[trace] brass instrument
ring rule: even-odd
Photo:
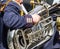
[[[53,11],[50,11],[59,5],[57,4],[52,5],[52,6],[44,2],[45,3],[41,4],[33,9],[29,12],[27,12],[27,11],[24,7],[22,3],[21,7],[22,9],[25,13],[26,14],[30,14],[31,15],[35,13],[39,14],[42,18],[41,17],[41,21],[39,21],[39,23],[35,25],[31,28],[26,29],[24,30],[20,29],[14,30],[8,32],[7,40],[9,49],[33,49],[39,46],[41,46],[46,43],[50,38],[51,40],[51,38],[54,33],[53,19],[52,18],[49,14],[51,14],[49,13]],[[47,5],[47,6],[46,7],[46,5]]]
[[[60,31],[60,17],[57,17],[56,24],[58,31]]]

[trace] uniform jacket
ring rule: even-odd
[[[9,3],[5,9],[4,12],[3,20],[6,26],[13,29],[18,29],[21,28],[19,29],[23,28],[32,27],[32,23],[27,23],[27,18],[32,18],[31,15],[20,16],[20,6],[16,3],[12,1],[12,2]]]
[[[31,15],[28,15],[20,16],[20,6],[14,2],[11,1],[6,7],[4,10],[4,15],[5,16],[1,17],[2,16],[0,12],[0,49],[8,49],[7,44],[7,32],[8,28],[13,29],[20,29],[25,28],[32,27],[33,23],[32,25],[32,21],[31,23],[27,22],[27,18],[32,18]],[[3,26],[3,24],[4,24],[4,25]],[[3,32],[2,33],[2,31],[3,31]]]

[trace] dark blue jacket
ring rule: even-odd
[[[27,23],[26,18],[31,18],[31,16],[30,15],[20,16],[20,6],[16,3],[12,1],[12,2],[9,3],[5,9],[4,12],[3,20],[6,26],[13,29],[17,29],[21,28],[19,29],[23,28],[32,27],[32,23]]]
[[[60,40],[58,39],[59,37],[59,32],[57,31],[55,25],[54,28],[55,26],[54,30],[54,34],[50,40],[43,46],[43,49],[60,49]]]
[[[1,17],[2,16],[0,12],[0,49],[8,49],[7,44],[7,32],[8,28],[13,29],[18,29],[25,28],[32,27],[33,24],[32,23],[28,23],[27,20],[27,18],[32,18],[31,15],[28,15],[20,16],[20,6],[14,2],[10,2],[6,7],[4,11],[4,15],[5,16]],[[3,24],[3,22],[4,22],[4,23]],[[3,31],[3,32],[2,33],[2,31]]]
[[[9,0],[0,0],[0,3],[4,4]]]

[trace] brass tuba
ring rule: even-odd
[[[45,2],[41,2],[41,4],[40,4],[32,10],[29,12],[27,12],[27,11],[24,7],[22,3],[21,8],[25,13],[26,14],[30,14],[31,15],[35,13],[36,13],[41,16],[41,21],[39,21],[39,23],[34,25],[32,28],[25,29],[25,30],[20,29],[9,31],[11,30],[9,30],[7,38],[7,41],[9,49],[33,49],[39,46],[41,47],[44,43],[45,44],[50,38],[51,40],[51,36],[52,37],[54,33],[54,29],[53,20],[51,16],[50,17],[50,13],[53,13],[52,9],[56,9],[54,8],[58,6],[58,4],[50,5],[49,4]]]

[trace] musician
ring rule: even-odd
[[[20,12],[21,8],[20,5],[22,4],[23,0],[12,0],[6,7],[4,10],[4,14],[3,19],[4,24],[6,27],[7,28],[3,30],[6,30],[3,32],[3,36],[2,40],[0,44],[0,49],[8,49],[7,44],[7,38],[6,40],[7,36],[6,33],[7,35],[6,29],[10,28],[11,29],[23,29],[31,27],[35,24],[39,22],[41,18],[40,16],[36,14],[30,15],[29,14],[22,16],[20,16]]]
[[[6,6],[4,13],[5,11],[4,15],[3,20],[6,25],[7,26],[13,29],[16,28],[14,29],[21,28],[19,29],[27,27],[32,27],[32,25],[39,22],[40,18],[40,16],[36,14],[32,15],[27,15],[21,16],[19,15],[20,13],[19,14],[20,10],[20,6],[23,1],[24,0],[14,0],[16,1],[11,1],[7,6],[7,8]],[[30,22],[30,20],[31,20],[31,21]]]

